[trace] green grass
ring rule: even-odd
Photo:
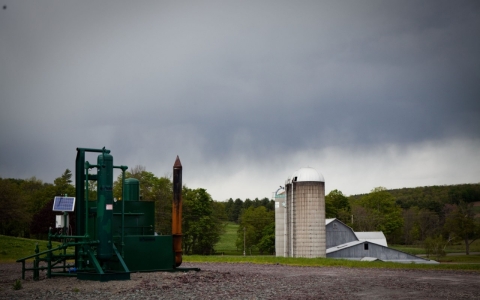
[[[47,241],[21,238],[0,235],[0,263],[5,263],[14,262],[18,259],[31,255],[35,254],[35,247],[38,242],[40,252],[47,250]],[[52,242],[52,246],[56,247],[61,244],[57,242]]]
[[[412,254],[414,255],[423,254],[425,253],[425,249],[424,249],[423,245],[389,245],[391,248]],[[446,247],[445,252],[448,253],[465,253],[465,244],[460,242],[460,243],[451,244]],[[480,239],[475,241],[470,245],[470,252],[480,252]]]
[[[242,251],[238,250],[237,251],[236,245],[237,231],[239,227],[239,225],[232,222],[228,222],[226,225],[226,230],[224,234],[220,237],[220,241],[214,246],[216,253],[221,254],[234,255],[244,253]]]
[[[365,262],[323,258],[316,258],[312,259],[306,258],[291,258],[277,257],[269,255],[262,256],[258,255],[252,256],[233,255],[211,256],[184,255],[183,261],[188,262],[213,262],[236,263],[275,264],[298,266],[325,267],[345,267],[368,268],[418,269],[453,270],[468,270],[480,272],[480,255],[458,256],[447,256],[441,259],[446,263],[437,265],[415,264],[408,264],[384,262]],[[47,241],[18,238],[0,235],[0,263],[5,263],[14,262],[18,259],[24,257],[34,254],[35,244],[39,243],[40,251],[47,250]],[[229,230],[231,234],[234,230],[234,225]],[[54,247],[59,245],[59,243],[54,243]]]
[[[465,263],[478,264],[480,265],[480,255],[478,254],[472,254],[470,255],[448,255],[444,257],[437,259],[436,260],[442,263],[461,263],[461,264]]]
[[[237,249],[236,246],[237,232],[239,225],[233,222],[228,222],[226,226],[226,231],[220,238],[220,240],[214,247],[216,254],[221,255],[243,255],[243,246],[241,249]],[[247,249],[247,254],[252,255],[261,255],[257,249]]]
[[[192,255],[183,257],[183,262],[196,262],[205,263],[210,262],[233,263],[273,264],[312,267],[342,267],[365,268],[378,268],[401,269],[420,269],[443,270],[467,270],[480,272],[480,264],[470,264],[466,263],[456,264],[410,264],[387,262],[364,262],[338,259],[320,258],[289,258],[269,256],[204,256]]]
[[[414,255],[423,254],[425,253],[425,249],[423,246],[409,245],[388,245],[390,248],[408,253]]]

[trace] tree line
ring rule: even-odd
[[[336,218],[357,231],[383,231],[389,243],[410,245],[415,244],[425,244],[437,249],[451,242],[460,241],[465,244],[467,254],[472,242],[480,237],[479,206],[474,207],[474,202],[480,201],[480,184],[465,184],[461,185],[423,187],[388,190],[384,188],[375,188],[368,194],[345,196],[340,190],[332,190],[325,198],[326,218]],[[274,253],[275,237],[275,202],[267,198],[257,199],[229,199],[224,202],[214,201],[205,189],[200,188],[192,189],[184,186],[182,190],[183,204],[183,245],[185,254],[215,254],[214,246],[218,242],[227,222],[233,222],[239,225],[236,244],[238,250],[256,251],[266,254]],[[27,179],[0,178],[0,234],[24,237],[45,238],[49,227],[55,227],[55,214],[52,210],[53,198],[60,195],[75,195],[75,188],[72,184],[72,172],[67,169],[52,183],[44,183],[34,177]],[[155,201],[156,232],[160,234],[171,234],[171,216],[173,192],[171,179],[166,176],[158,177],[140,165],[126,172],[126,178],[137,178],[140,182],[140,192],[141,200]],[[121,175],[114,183],[113,192],[115,198],[121,199]],[[96,182],[90,182],[90,200],[96,200]],[[70,222],[74,224],[76,215],[71,213]]]
[[[0,234],[5,235],[42,239],[46,238],[50,227],[55,229],[55,215],[61,213],[52,211],[54,196],[75,195],[75,188],[72,184],[72,172],[67,169],[61,176],[55,179],[53,184],[43,182],[34,177],[27,179],[0,178]],[[223,204],[213,201],[212,197],[203,188],[191,189],[184,185],[182,189],[183,209],[182,227],[183,235],[183,249],[185,254],[214,254],[214,247],[224,230],[225,222],[227,218]],[[155,231],[159,234],[171,234],[173,187],[171,179],[167,177],[157,177],[140,165],[126,172],[126,178],[135,178],[139,180],[141,201],[155,201]],[[121,200],[121,174],[114,183],[113,194],[115,198]],[[89,182],[89,200],[96,201],[96,182]],[[69,217],[74,233],[75,219],[75,214],[70,213]]]
[[[382,231],[390,244],[419,245],[424,245],[427,253],[438,255],[444,254],[444,249],[449,243],[458,242],[464,243],[467,255],[471,244],[480,237],[480,184],[464,184],[460,185],[422,187],[391,190],[381,187],[374,188],[370,193],[346,197],[340,190],[333,190],[325,196],[326,218],[336,218],[357,231]],[[236,245],[239,250],[244,249],[257,251],[261,253],[272,254],[275,250],[275,201],[265,198],[252,200],[230,199],[225,203],[225,213],[230,221],[239,224]]]
[[[421,187],[390,190],[381,187],[373,189],[369,194],[354,195],[347,198],[340,191],[334,190],[326,196],[326,217],[336,217],[356,231],[383,231],[389,243],[410,245],[417,244],[423,244],[427,251],[434,251],[438,254],[442,254],[447,244],[454,242],[462,242],[465,246],[466,254],[469,254],[469,246],[476,240],[480,238],[480,207],[473,204],[480,203],[480,184],[464,184],[460,185]]]

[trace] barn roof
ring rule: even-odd
[[[387,241],[385,236],[382,231],[379,231],[375,232],[355,232],[355,234],[360,241],[367,241],[381,245],[387,247]]]
[[[382,231],[378,231],[376,232],[354,232],[354,233],[359,241],[366,241],[378,244],[383,246],[388,247],[387,241],[385,236]],[[350,227],[339,220],[335,218],[327,218],[329,219],[325,219],[325,225],[327,225],[335,221],[336,220],[349,228],[353,231]]]
[[[336,246],[326,249],[326,252],[327,254],[338,251],[342,249],[351,247],[356,245],[364,243],[361,241],[354,241],[346,243]]]
[[[381,261],[385,261],[405,263],[419,263],[434,264],[438,264],[438,262],[415,256],[399,250],[394,249],[384,246],[376,244],[378,248],[380,247],[389,253],[395,255],[390,255],[390,257],[385,259],[386,258],[381,259],[377,257],[376,258]],[[345,249],[354,247],[360,244],[368,243],[375,244],[368,241],[355,241],[343,244],[329,248],[326,251],[327,257],[329,257],[328,254],[343,250]],[[336,257],[330,256],[330,258],[342,259],[359,260],[371,260],[374,258],[370,256],[358,257]],[[399,258],[395,253],[401,254],[402,253],[408,256],[403,258]]]
[[[327,218],[329,219],[325,219],[325,225],[327,225],[333,221],[337,219],[335,218]]]

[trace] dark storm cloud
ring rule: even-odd
[[[395,145],[413,156],[432,151],[429,143],[442,145],[461,140],[471,147],[480,139],[480,87],[480,6],[477,1],[303,1],[297,2],[267,1],[115,2],[40,3],[32,2],[7,2],[8,8],[0,13],[0,96],[2,101],[0,113],[0,177],[24,177],[35,176],[51,181],[67,167],[72,168],[76,147],[106,147],[117,153],[115,158],[130,165],[143,164],[149,169],[168,170],[177,153],[191,164],[192,180],[200,184],[208,169],[223,166],[228,170],[223,176],[228,183],[258,171],[253,166],[268,167],[295,155],[300,163],[336,148],[350,155],[358,149],[365,149],[366,153],[389,153],[385,145]]]

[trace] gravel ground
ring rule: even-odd
[[[22,290],[12,290],[13,282],[21,277],[21,264],[0,264],[0,299],[178,299],[333,299],[480,299],[480,274],[476,272],[413,270],[372,269],[317,267],[296,267],[281,265],[231,264],[221,263],[184,263],[181,267],[198,267],[203,269],[199,272],[172,272],[132,273],[130,281],[113,281],[107,282],[83,281],[72,278],[55,277],[47,280],[42,272],[41,281],[33,281],[31,272],[27,273],[27,279],[22,281]]]

